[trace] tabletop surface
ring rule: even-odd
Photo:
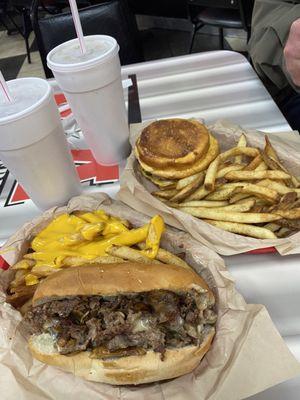
[[[174,116],[203,118],[207,124],[223,117],[246,128],[254,128],[270,132],[289,132],[290,127],[253,70],[247,59],[238,53],[226,51],[215,51],[130,65],[122,68],[122,75],[124,79],[133,74],[137,75],[142,120]],[[275,324],[296,357],[300,360],[300,315],[297,308],[300,303],[300,277],[299,256],[288,256],[282,257],[277,254],[254,255],[244,254],[224,258],[225,262],[236,281],[237,287],[248,303],[262,303],[266,306]],[[11,207],[3,207],[3,197],[0,202],[0,217],[1,221],[0,244],[22,224],[40,213],[30,200],[22,205]],[[300,377],[252,397],[253,400],[275,400],[285,398],[290,400],[299,399]],[[118,182],[101,186],[85,187],[86,192],[104,191],[114,198],[119,188]]]

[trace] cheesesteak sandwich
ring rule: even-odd
[[[185,269],[179,266],[162,264],[142,264],[129,262],[117,264],[97,264],[66,269],[49,276],[38,287],[34,295],[32,305],[25,317],[25,323],[30,333],[29,346],[33,356],[42,362],[62,368],[88,380],[113,384],[140,384],[172,378],[188,373],[194,369],[209,349],[214,335],[217,316],[214,310],[215,298],[203,279],[191,269]]]

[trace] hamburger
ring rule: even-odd
[[[199,363],[210,347],[214,336],[216,319],[214,295],[202,278],[191,269],[185,269],[179,266],[162,264],[142,264],[129,262],[117,264],[98,264],[65,269],[50,276],[40,283],[34,295],[32,306],[23,318],[29,333],[29,347],[34,357],[44,363],[58,367],[88,380],[118,385],[147,383],[176,377],[191,372]]]
[[[176,118],[156,121],[145,127],[136,142],[134,151],[143,174],[147,176],[152,181],[159,186],[163,186],[164,180],[174,180],[184,178],[202,171],[206,169],[219,153],[219,147],[217,141],[203,124],[195,120],[191,120]],[[160,182],[157,181],[159,177]]]
[[[156,121],[147,126],[143,131],[136,144],[138,152],[142,161],[153,167],[171,167],[182,166],[193,163],[202,157],[208,149],[209,141],[209,134],[207,128],[202,124],[195,120],[188,120],[176,118]]]

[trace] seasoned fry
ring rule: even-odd
[[[183,200],[185,199],[195,191],[203,181],[204,179],[204,174],[200,172],[199,176],[186,186],[184,187],[171,198],[170,201],[174,202],[178,202]]]
[[[206,222],[218,228],[234,233],[261,239],[276,239],[276,235],[271,231],[265,228],[241,223],[237,223],[221,221],[209,220],[203,220]]]
[[[258,154],[250,163],[243,168],[243,170],[247,171],[254,170],[261,164],[262,158],[261,154]]]
[[[192,194],[188,197],[185,199],[189,201],[192,200],[200,200],[202,199],[210,193],[211,192],[207,190],[203,187],[205,186],[202,186],[199,188]],[[299,195],[300,197],[300,194]]]
[[[226,187],[228,188],[218,190],[206,196],[205,200],[223,201],[226,200],[230,199],[232,194],[233,194],[236,189],[236,187]]]
[[[50,275],[54,273],[62,270],[62,268],[54,268],[50,266],[46,265],[37,265],[39,266],[34,266],[31,271],[33,273],[38,277],[45,277]]]
[[[295,220],[293,219],[300,219],[300,208],[294,208],[296,209],[288,210],[278,210],[274,211],[275,214],[280,216],[283,218]]]
[[[242,212],[246,212],[250,210],[254,206],[255,202],[255,200],[248,200],[248,201],[241,204],[237,204],[229,205],[218,207],[204,207],[205,208],[212,209],[216,211],[225,211],[223,212],[229,211]],[[182,209],[182,207],[185,207],[184,202],[179,209]],[[198,206],[191,206],[194,207],[199,207],[200,209],[203,207]]]
[[[269,230],[273,232],[275,232],[280,229],[279,221],[276,223],[272,223],[272,222],[265,225],[264,228]]]
[[[263,171],[268,169],[267,165],[263,162],[265,161],[262,161],[255,169],[255,171]]]
[[[277,205],[275,205],[276,208],[274,209],[287,210],[293,208],[295,208],[300,205],[297,203],[295,203],[297,198],[297,194],[294,192],[284,194],[281,198],[280,201]]]
[[[285,194],[291,192],[295,191],[294,190],[293,188],[289,188],[287,187],[283,184],[276,181],[273,181],[269,179],[264,179],[264,180],[257,182],[256,185],[267,187],[273,190],[274,190],[280,194]]]
[[[196,201],[188,201],[177,205],[177,207],[200,207],[205,207],[209,208],[218,207],[222,207],[228,205],[228,202],[226,201],[216,201],[198,200],[200,201],[194,200]]]
[[[103,263],[107,264],[114,263],[118,263],[125,262],[125,260],[120,257],[105,256],[97,257],[93,259],[88,259],[81,257],[71,256],[67,256],[63,261],[63,267],[68,266],[66,267],[70,266],[72,267],[98,263],[103,264]]]
[[[291,220],[287,219],[281,219],[277,221],[278,226],[287,227],[293,230],[300,230],[300,219]]]
[[[203,170],[202,172],[197,173],[193,175],[189,176],[185,178],[183,178],[177,181],[176,189],[179,191],[180,190],[187,186],[198,179],[199,177],[203,177],[203,179],[201,183],[198,184],[200,184],[204,181],[204,177],[205,177]]]
[[[156,260],[154,260],[144,255],[139,251],[127,246],[111,246],[107,251],[107,253],[115,257],[119,257],[130,261],[135,262],[147,264],[154,264],[152,263],[160,264],[160,261]]]
[[[150,222],[148,232],[145,241],[146,247],[145,245],[145,250],[143,250],[143,255],[152,259],[156,257],[159,247],[161,236],[165,229],[165,226],[164,221],[162,217],[158,215],[157,215],[153,217],[152,218]]]
[[[178,193],[176,189],[172,189],[168,190],[161,190],[153,192],[151,193],[156,197],[157,197],[169,200],[170,199]]]
[[[195,207],[184,207],[180,210],[187,212],[187,213],[199,218],[209,219],[232,222],[248,223],[248,224],[269,222],[278,220],[280,217],[279,215],[275,215],[268,213],[247,213],[228,211],[224,211],[221,209],[215,210],[215,209]]]
[[[244,187],[242,186],[246,183],[245,182],[241,182],[241,181],[239,182],[228,182],[219,186],[217,189],[218,190],[222,190],[230,188]]]
[[[158,260],[164,263],[169,264],[177,265],[182,267],[186,269],[192,269],[186,262],[177,256],[164,249],[160,248],[159,249],[156,258]]]
[[[36,264],[34,260],[23,260],[25,259],[21,260],[12,266],[11,268],[16,270],[20,269],[25,270],[29,269]]]
[[[216,178],[218,179],[222,178],[228,173],[232,171],[236,171],[241,170],[244,168],[244,165],[240,164],[232,164],[221,168],[218,170]]]
[[[272,158],[277,161],[279,161],[279,160],[278,156],[276,152],[271,144],[267,135],[265,135],[265,145],[264,152],[268,157]]]
[[[223,162],[230,158],[234,156],[241,155],[245,155],[251,157],[255,157],[259,154],[259,150],[255,148],[251,147],[236,147],[232,148],[219,155],[221,161],[223,161]]]
[[[209,166],[206,172],[204,183],[204,188],[209,191],[213,191],[215,187],[215,183],[217,172],[219,165],[220,161],[220,157],[217,157]]]
[[[290,175],[282,171],[271,171],[268,170],[264,171],[237,171],[229,172],[229,173],[225,175],[225,178],[231,181],[232,180],[246,180],[267,179],[281,179],[286,180],[290,179]]]
[[[274,190],[269,188],[249,183],[248,183],[243,186],[243,187],[238,189],[240,193],[248,194],[256,196],[272,204],[279,201],[280,197],[278,193]]]
[[[247,140],[245,135],[243,134],[242,134],[239,139],[237,145],[237,147],[246,147],[247,145]],[[240,155],[235,157],[235,163],[240,164],[242,163],[242,155],[241,157]]]
[[[231,194],[229,200],[229,204],[233,204],[238,202],[242,200],[248,199],[252,195],[245,193],[241,193],[241,188],[242,190],[243,186],[239,187],[236,187],[232,193]]]
[[[10,287],[13,288],[15,288],[24,284],[25,282],[25,277],[27,273],[27,271],[22,269],[18,269],[20,270],[17,270],[13,281],[10,283]]]
[[[262,153],[263,159],[267,166],[272,170],[281,170],[289,174],[291,178],[292,185],[295,187],[299,187],[300,186],[300,182],[299,181],[295,176],[291,175],[288,171],[282,164],[279,160],[276,160],[270,157],[269,157],[264,153],[263,154]]]
[[[282,227],[276,234],[278,238],[283,238],[288,236],[294,232],[289,228],[287,227]]]

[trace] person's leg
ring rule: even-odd
[[[294,92],[278,101],[277,104],[281,111],[287,120],[292,129],[300,131],[300,93]]]

